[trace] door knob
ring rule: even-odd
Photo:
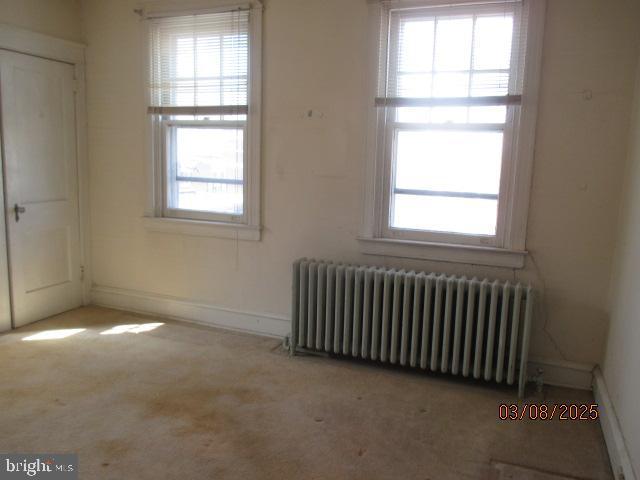
[[[20,218],[20,214],[26,212],[26,208],[21,206],[20,206],[16,203],[14,206],[15,219],[17,223],[18,222]]]

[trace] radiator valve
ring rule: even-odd
[[[536,391],[540,394],[543,390],[544,382],[544,376],[543,378],[544,373],[544,369],[538,367],[535,378],[536,387]]]
[[[291,347],[290,335],[285,335],[282,342],[282,346],[286,351],[287,349],[292,357],[294,352],[293,352],[290,347]]]

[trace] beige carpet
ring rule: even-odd
[[[79,453],[81,479],[406,479],[495,479],[495,462],[534,467],[544,472],[589,479],[610,479],[608,460],[599,424],[591,422],[498,422],[498,404],[515,401],[515,392],[349,362],[311,357],[287,357],[279,341],[91,307],[70,312],[0,336],[0,452]],[[528,401],[593,402],[590,393],[549,387],[543,396]]]

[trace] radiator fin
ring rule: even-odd
[[[464,343],[463,366],[462,373],[464,377],[468,377],[470,372],[472,347],[473,345],[473,336],[475,321],[474,323],[475,318],[476,292],[477,281],[474,277],[469,283],[468,288],[468,295],[466,315],[466,320],[464,334]]]
[[[413,277],[414,290],[411,309],[411,320],[412,324],[411,331],[411,337],[409,365],[413,368],[417,366],[420,344],[421,346],[420,332],[422,308],[422,300],[424,293],[424,274],[419,274]]]
[[[344,282],[345,274],[345,266],[339,265],[336,271],[335,294],[335,308],[334,331],[333,353],[340,353],[340,347],[341,335],[343,327],[344,304],[345,288]]]
[[[307,335],[306,346],[309,348],[315,348],[316,307],[317,299],[317,288],[316,284],[317,280],[317,276],[318,264],[314,263],[311,263],[308,268],[308,295],[307,318],[307,328],[306,326]]]
[[[327,301],[326,303],[327,264],[323,263],[319,263],[317,270],[317,279],[316,283],[317,287],[316,302],[316,313],[315,318],[317,323],[316,327],[315,346],[315,350],[322,350],[324,347],[325,321],[326,316],[325,311]]]

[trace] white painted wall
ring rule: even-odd
[[[290,308],[290,264],[295,257],[306,256],[529,281],[545,292],[536,314],[532,355],[549,359],[594,363],[601,361],[608,322],[607,289],[615,237],[616,216],[626,152],[640,20],[640,4],[633,0],[549,0],[544,52],[539,119],[527,245],[532,254],[523,271],[452,264],[362,256],[356,239],[361,221],[367,106],[372,99],[366,97],[366,0],[267,0],[264,21],[263,240],[258,243],[148,232],[140,222],[145,208],[145,163],[150,161],[146,137],[146,102],[143,37],[141,22],[133,12],[138,0],[83,0],[88,49],[87,58],[93,279],[97,286],[121,288],[172,296],[229,309],[287,316]],[[310,108],[324,113],[323,118],[304,118]]]
[[[603,372],[608,391],[621,427],[628,451],[636,474],[640,474],[640,416],[637,411],[640,400],[640,303],[639,289],[640,285],[640,69],[634,103],[634,112],[630,138],[630,149],[621,214],[620,232],[611,285],[611,322],[603,368]]]
[[[83,40],[81,17],[81,0],[0,0],[0,23],[9,24],[36,32],[78,42]]]

